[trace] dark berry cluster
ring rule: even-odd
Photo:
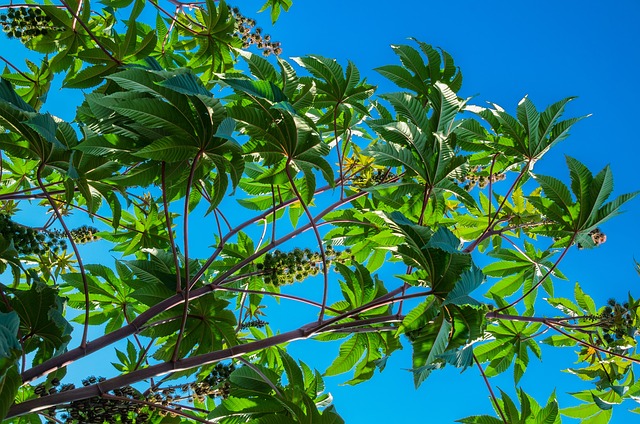
[[[634,337],[637,330],[634,318],[635,314],[628,303],[619,303],[614,299],[609,299],[607,305],[603,308],[601,313],[585,317],[590,321],[597,321],[596,325],[603,330],[603,335],[595,340],[595,344],[599,346],[605,345],[609,349],[616,349],[617,341],[622,339],[626,336],[630,337]],[[625,345],[627,342],[623,342]]]
[[[30,227],[26,227],[15,222],[8,215],[0,214],[0,235],[7,241],[11,240],[15,249],[18,253],[28,255],[34,253],[45,253],[44,243],[46,242],[46,236]]]
[[[152,403],[166,407],[170,407],[172,410],[179,411],[183,408],[177,403],[188,397],[180,393],[180,387],[166,387],[168,388],[156,389],[151,391],[145,400]],[[156,410],[159,415],[163,417],[169,415],[173,417],[177,415],[165,409],[159,409],[151,407],[151,410]],[[187,391],[192,384],[182,386],[182,391]]]
[[[226,398],[229,396],[230,388],[229,377],[237,367],[232,363],[227,364],[223,363],[218,363],[207,377],[204,382],[200,383],[207,385],[207,393],[201,392],[200,394],[196,391],[196,396],[202,396],[207,395],[211,397],[217,397]]]
[[[502,173],[496,173],[485,175],[482,171],[482,167],[476,166],[467,174],[461,182],[464,184],[464,188],[467,192],[471,191],[476,185],[481,189],[484,189],[490,182],[492,183],[506,179],[506,174]]]
[[[309,276],[316,276],[321,272],[322,266],[322,258],[320,253],[314,252],[307,248],[305,249],[296,248],[292,251],[287,253],[279,250],[266,254],[263,263],[257,265],[257,268],[268,272],[264,278],[265,283],[280,286],[302,281]],[[349,260],[353,259],[350,249],[342,251],[336,251],[329,245],[325,250],[325,255],[328,267],[332,262],[343,263]]]
[[[619,304],[615,299],[610,299],[605,307],[599,317],[600,322],[599,326],[605,331],[604,338],[607,343],[610,343],[617,339],[622,339],[625,335],[629,336],[633,336],[635,332],[634,321],[633,315],[628,303]]]
[[[236,23],[234,36],[235,36],[241,39],[243,43],[242,47],[246,49],[253,45],[254,45],[261,50],[264,56],[268,56],[272,54],[279,55],[282,53],[281,43],[279,42],[272,41],[270,35],[264,34],[260,27],[256,27],[256,23],[255,19],[244,17],[236,6],[230,9]]]
[[[246,321],[241,324],[241,328],[243,329],[254,328],[262,328],[269,324],[268,323],[268,322],[258,319],[254,319],[252,320]]]
[[[50,17],[45,14],[39,7],[17,7],[8,9],[7,14],[0,14],[0,23],[6,35],[10,38],[18,38],[23,42],[27,42],[30,38],[42,35],[46,35],[51,31],[55,31],[62,30],[53,25]]]
[[[74,242],[77,244],[82,244],[97,240],[100,238],[95,234],[99,231],[97,228],[90,226],[84,225],[70,231],[70,232]],[[59,230],[48,231],[49,236],[57,239],[61,239],[65,237],[64,231]]]

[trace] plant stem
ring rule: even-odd
[[[551,274],[562,260],[575,240],[577,233],[574,233],[571,238],[567,245],[562,252],[560,256],[556,261],[547,271],[540,280],[527,291],[517,299],[508,305],[501,308],[496,309],[495,312],[499,312],[510,308],[518,303],[525,298],[540,286],[544,282],[546,278],[550,276]]]
[[[187,182],[184,204],[183,215],[183,239],[185,278],[188,283],[190,278],[189,255],[189,204],[194,175],[203,152],[201,149],[193,160]],[[184,300],[183,314],[181,324],[172,358],[174,363],[179,357],[179,350],[185,331],[190,301],[189,297],[192,284],[187,283],[184,288],[183,294]],[[175,271],[180,274],[180,268]]]
[[[79,347],[83,349],[86,347],[87,343],[89,320],[90,302],[88,282],[82,258],[73,237],[64,220],[59,210],[55,201],[47,191],[45,186],[42,181],[41,174],[45,167],[45,162],[41,162],[37,169],[36,176],[40,188],[47,199],[53,210],[55,215],[63,228],[64,232],[70,243],[74,252],[80,270],[83,287],[85,303],[85,310],[82,339]]]
[[[505,417],[504,413],[501,408],[499,404],[496,396],[486,375],[484,371],[475,354],[473,354],[473,358],[478,368],[489,391],[496,410],[497,410],[504,424],[509,424]]]
[[[167,191],[166,186],[166,164],[163,160],[161,167],[161,186],[163,205],[165,219],[167,226],[168,235],[176,270],[176,293],[181,293],[182,291],[180,264],[175,241],[173,235],[172,222],[169,210],[169,205],[166,194]]]
[[[323,266],[323,276],[324,284],[323,291],[322,306],[319,315],[319,321],[323,321],[328,295],[328,271],[326,255],[323,245],[321,236],[317,226],[315,220],[298,190],[292,177],[289,170],[289,165],[290,161],[288,160],[285,166],[285,170],[290,184],[296,196],[299,200],[309,221],[312,226],[316,239],[322,260]]]

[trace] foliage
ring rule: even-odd
[[[171,3],[174,13],[155,0],[66,1],[28,6],[3,6],[0,21],[6,34],[43,55],[40,63],[8,64],[0,81],[0,147],[2,154],[0,233],[0,270],[11,270],[14,283],[0,287],[0,415],[9,422],[39,422],[38,414],[52,422],[98,422],[343,423],[324,386],[323,377],[351,373],[346,383],[356,385],[382,371],[389,356],[404,344],[412,347],[414,384],[419,387],[437,368],[480,368],[497,415],[461,418],[462,423],[557,423],[562,415],[607,423],[615,406],[640,394],[634,370],[639,301],[632,297],[600,306],[576,284],[573,299],[555,297],[553,284],[566,276],[557,268],[570,248],[594,249],[607,240],[601,229],[637,192],[611,199],[614,179],[608,166],[595,175],[576,159],[567,157],[569,186],[557,177],[534,174],[534,166],[581,118],[562,118],[570,97],[539,111],[526,96],[511,114],[496,104],[482,108],[459,96],[463,76],[450,54],[417,40],[392,47],[400,62],[375,69],[398,86],[399,92],[379,94],[354,65],[319,56],[266,60],[283,49],[237,8],[220,2]],[[551,347],[578,346],[577,365],[569,371],[593,385],[572,395],[584,403],[560,409],[554,392],[543,406],[518,385],[533,358],[541,359],[540,334],[553,330],[542,342]],[[307,338],[340,344],[329,367],[322,374],[287,354],[287,343]],[[87,377],[80,387],[62,380],[77,359],[113,348],[114,377]],[[64,90],[84,89],[84,97],[72,123],[44,111],[53,76],[61,77]],[[316,308],[299,328],[267,311],[293,301]],[[84,263],[82,243],[97,240],[116,254],[115,262]],[[488,379],[512,368],[517,398],[493,391]],[[268,0],[263,7],[274,21],[292,5],[288,0]],[[23,226],[18,205],[43,216],[40,227]],[[86,217],[102,227],[69,228],[70,215]],[[293,282],[307,286],[305,298],[290,290]],[[549,305],[559,312],[551,318],[535,314]],[[105,334],[89,341],[88,328],[92,326]],[[473,254],[484,255],[485,268],[478,267]],[[195,245],[204,238],[211,241],[207,251]]]

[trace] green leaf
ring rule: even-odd
[[[22,349],[17,337],[20,323],[19,315],[14,311],[6,313],[0,313],[0,377],[5,375],[6,371],[14,365],[16,360],[21,355]]]
[[[245,389],[257,391],[268,395],[273,390],[269,384],[265,382],[264,378],[250,367],[244,366],[233,371],[229,377],[229,381],[238,386]],[[258,365],[253,366],[257,367],[263,374],[268,375],[272,374],[273,372]],[[277,379],[271,381],[277,381]]]
[[[434,368],[434,363],[442,353],[446,350],[448,343],[452,326],[447,320],[443,319],[442,313],[433,324],[427,326],[410,337],[413,348],[413,367],[414,383],[417,389],[428,376]]]
[[[457,422],[471,424],[504,424],[504,422],[500,419],[486,415],[480,416],[472,416],[457,420],[455,421]]]
[[[84,89],[93,87],[102,83],[105,77],[112,73],[117,69],[117,65],[113,62],[111,63],[94,65],[86,68],[76,74],[69,73],[63,84],[63,87],[68,88]]]
[[[6,371],[2,377],[0,377],[0,420],[4,419],[13,403],[19,389],[22,384],[22,380],[18,370],[18,366],[14,365]]]
[[[588,314],[592,315],[596,315],[597,309],[595,303],[591,297],[583,292],[579,284],[576,282],[574,290],[574,294],[576,299],[577,304]]]
[[[470,297],[469,294],[481,285],[484,280],[484,276],[482,272],[479,268],[472,266],[471,268],[463,273],[460,280],[446,297],[443,303],[443,306],[448,304],[481,306],[482,303]]]
[[[260,81],[237,79],[225,78],[221,80],[237,92],[240,92],[256,98],[269,100],[272,103],[276,103],[286,101],[288,100],[280,88],[270,81]]]
[[[358,334],[355,334],[340,346],[338,357],[334,359],[323,375],[330,376],[347,372],[352,369],[362,356],[365,350],[365,346]]]

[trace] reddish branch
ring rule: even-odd
[[[315,321],[294,330],[263,339],[196,356],[189,357],[154,365],[112,378],[96,384],[53,394],[48,396],[13,405],[10,409],[7,418],[18,416],[43,410],[60,404],[102,395],[112,390],[163,374],[179,372],[229,359],[236,358],[249,353],[297,340],[304,339],[326,332],[330,332],[380,323],[397,322],[402,318],[394,315],[370,318],[364,320],[345,323],[337,323],[342,320],[354,317],[364,312],[408,298],[430,295],[430,291],[421,292],[403,297],[394,298],[402,291],[400,287],[365,305],[342,314],[329,320],[321,322]]]
[[[183,238],[185,277],[188,282],[190,277],[189,256],[189,207],[191,190],[195,171],[198,165],[203,152],[201,149],[193,160],[187,182],[184,204],[183,215]],[[179,348],[184,335],[189,307],[189,297],[192,284],[186,284],[183,292],[184,298],[184,305],[181,325],[172,358],[172,361],[176,361],[179,356]],[[175,270],[179,273],[180,269]]]
[[[159,314],[183,303],[184,297],[177,294],[160,302],[138,315],[131,323],[112,332],[87,343],[83,346],[73,349],[33,367],[21,374],[23,382],[28,382],[65,366],[79,359],[132,335],[153,318]],[[293,231],[287,235],[273,242],[221,275],[211,283],[190,292],[190,299],[198,298],[216,289],[216,286],[222,283],[234,273],[272,248],[281,244],[312,228],[312,222]],[[237,226],[222,239],[218,247],[202,267],[191,279],[191,284],[199,281],[220,253],[225,242],[247,227],[271,214],[273,210],[269,209]],[[367,192],[359,192],[334,203],[330,205],[315,217],[315,221],[319,221],[324,216],[335,209],[360,197],[366,196]],[[297,201],[297,199],[291,199],[280,204],[275,209],[283,208]],[[326,186],[316,191],[316,193],[328,190],[331,186]]]
[[[496,396],[486,375],[484,371],[475,354],[473,354],[473,358],[480,372],[487,387],[493,402],[495,406],[495,408],[498,412],[504,424],[509,424],[499,403]]]

